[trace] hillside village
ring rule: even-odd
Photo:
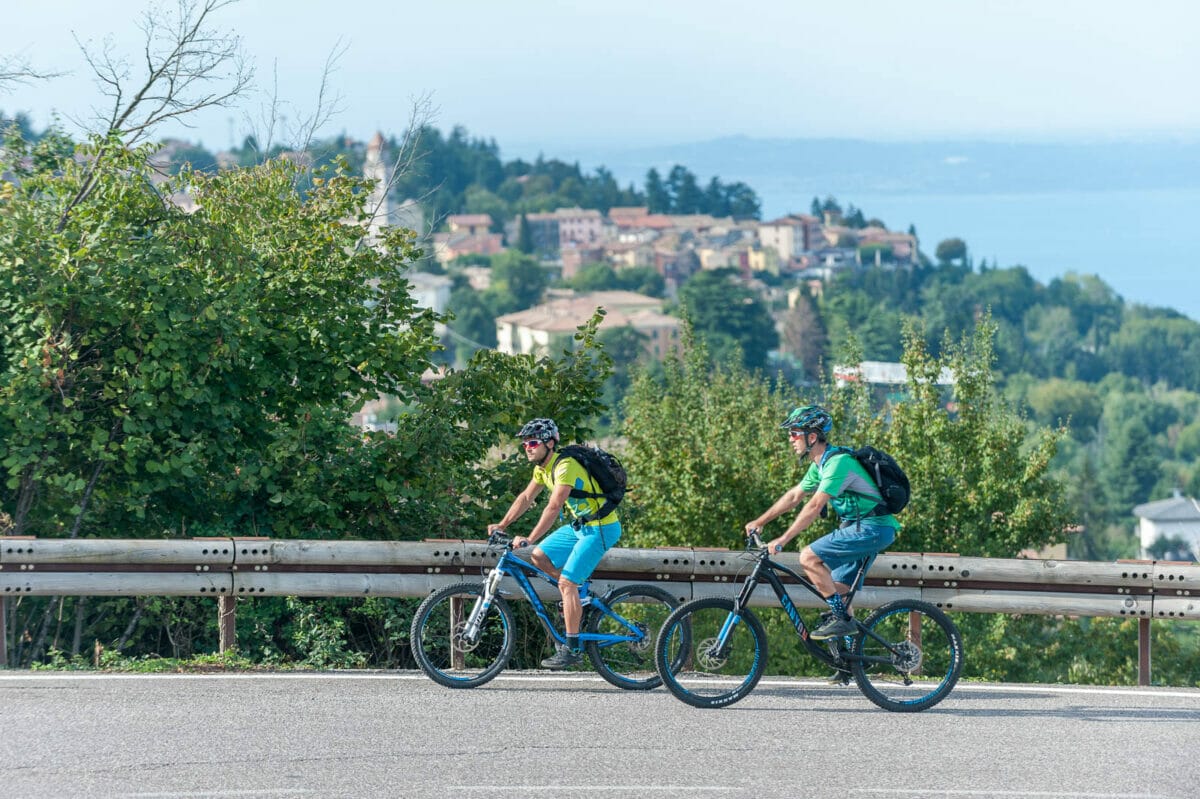
[[[493,256],[514,248],[531,254],[560,280],[569,281],[588,264],[605,264],[615,269],[650,268],[663,277],[668,299],[692,275],[703,270],[730,269],[770,300],[782,291],[754,278],[756,274],[773,276],[792,306],[799,291],[819,294],[824,283],[843,271],[870,268],[910,268],[918,259],[918,240],[913,233],[892,232],[881,226],[851,227],[832,211],[817,215],[798,213],[767,221],[696,214],[652,214],[647,207],[612,207],[605,211],[574,207],[524,214],[502,225],[489,214],[456,214],[441,220],[426,220],[419,205],[412,199],[389,196],[383,187],[391,185],[390,165],[394,162],[381,133],[367,144],[362,172],[378,186],[366,203],[374,212],[369,225],[374,232],[384,225],[402,226],[424,233],[425,248],[441,271],[462,270],[477,291],[489,288],[489,269],[458,264],[472,256]],[[664,301],[622,290],[581,297],[567,289],[550,289],[542,305],[497,317],[497,349],[509,353],[550,352],[568,345],[575,330],[601,305],[608,311],[605,325],[630,326],[645,336],[647,352],[660,360],[678,341],[679,319],[663,314]],[[416,272],[409,276],[419,303],[440,312],[447,308],[453,281],[443,274]]]

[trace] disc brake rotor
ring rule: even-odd
[[[912,673],[919,669],[923,659],[922,651],[913,641],[905,641],[898,644],[892,658],[892,664],[899,672]]]
[[[718,639],[714,637],[702,641],[696,648],[696,660],[704,669],[712,671],[721,669],[728,662],[728,654],[721,654],[719,650]]]
[[[457,651],[464,653],[473,651],[479,645],[482,635],[478,636],[474,642],[467,639],[464,634],[467,622],[463,621],[455,625],[451,635],[451,640],[453,648]]]

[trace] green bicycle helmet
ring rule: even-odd
[[[832,430],[833,421],[829,412],[820,406],[811,405],[794,408],[780,426],[792,430],[798,430],[816,432],[823,436]]]

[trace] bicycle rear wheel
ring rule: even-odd
[[[675,610],[665,621],[655,644],[655,663],[664,685],[681,701],[698,708],[717,708],[731,704],[745,697],[755,686],[765,671],[768,652],[766,634],[759,620],[748,609],[734,616],[735,601],[727,598],[704,598],[686,603]]]
[[[601,611],[593,606],[585,623],[585,632],[621,636],[639,636],[634,640],[609,643],[593,641],[586,642],[585,648],[598,673],[607,681],[620,688],[628,690],[650,690],[662,684],[654,665],[653,647],[654,638],[667,617],[678,604],[677,600],[664,589],[650,585],[632,585],[616,589],[606,598],[606,603],[613,613],[635,626],[635,632],[613,615]]]
[[[477,599],[484,594],[483,583],[468,583],[445,587],[428,596],[417,609],[410,629],[410,645],[415,659],[421,669],[438,684],[451,688],[472,688],[488,682],[502,671],[511,657],[514,645],[514,623],[512,611],[502,597],[496,596],[481,623],[478,637],[473,643],[463,638],[464,628]]]
[[[948,695],[960,676],[963,664],[963,646],[959,630],[945,613],[931,604],[916,600],[899,600],[875,609],[862,624],[867,629],[856,638],[852,650],[851,667],[858,686],[865,696],[878,706],[893,712],[917,712],[934,706]]]

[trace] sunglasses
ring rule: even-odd
[[[544,442],[537,440],[528,440],[523,442],[524,449],[531,450],[535,449]]]
[[[804,437],[808,431],[800,430],[796,429],[792,429],[788,431],[788,436],[792,439],[796,439]]]

